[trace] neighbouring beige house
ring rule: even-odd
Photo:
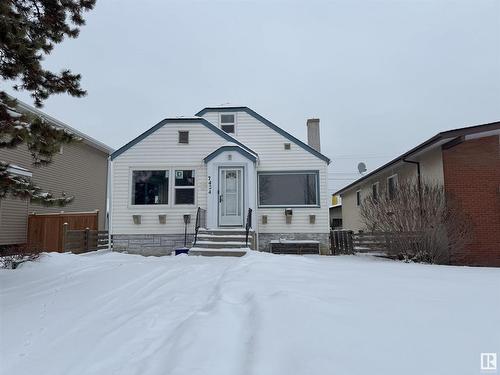
[[[28,214],[34,213],[78,212],[86,212],[99,210],[99,228],[104,229],[106,225],[106,201],[107,191],[108,157],[113,149],[52,117],[18,100],[18,109],[23,112],[32,114],[43,118],[55,127],[63,128],[79,137],[82,141],[62,146],[59,154],[54,155],[53,161],[50,165],[42,167],[33,167],[31,156],[25,144],[13,149],[0,149],[0,160],[10,163],[10,172],[32,177],[34,182],[44,190],[52,193],[57,196],[64,194],[76,197],[72,203],[64,207],[45,207],[33,204],[26,200],[8,198],[0,200],[0,246],[7,245],[19,245],[27,243],[27,236]]]
[[[333,193],[342,197],[342,210],[343,228],[356,231],[365,229],[360,216],[360,206],[367,195],[375,195],[384,190],[386,191],[397,188],[398,181],[409,179],[433,182],[443,185],[446,193],[458,199],[463,210],[472,221],[474,239],[456,263],[476,265],[500,265],[500,122],[486,124],[445,131],[438,134],[338,191]]]
[[[329,208],[330,226],[331,229],[337,229],[342,228],[342,201],[339,195],[332,195],[331,204]]]

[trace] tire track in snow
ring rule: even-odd
[[[165,373],[169,375],[188,375],[215,373],[219,375],[249,375],[253,373],[253,362],[256,352],[256,333],[258,329],[258,307],[254,292],[240,289],[238,277],[248,268],[249,259],[239,258],[236,262],[227,267],[218,279],[207,302],[180,324],[174,332],[174,339],[167,343],[170,345],[167,356],[170,360]],[[211,329],[218,326],[222,329],[215,332]]]
[[[177,312],[177,316],[173,315],[171,319],[163,319],[163,324],[152,332],[146,339],[143,337],[135,342],[136,349],[131,354],[130,349],[134,342],[128,342],[125,349],[131,360],[119,366],[121,367],[116,369],[117,373],[147,374],[164,374],[166,365],[156,366],[157,363],[169,362],[171,358],[163,353],[171,340],[176,336],[180,326],[193,315],[206,308],[207,304],[210,304],[216,289],[221,287],[220,281],[225,271],[232,266],[233,260],[231,263],[225,267],[221,274],[216,280],[208,296],[208,303],[206,299],[202,304],[190,309],[187,317],[185,317],[185,311]],[[121,327],[128,324],[136,318],[139,320],[158,307],[152,300],[166,293],[157,290],[156,293],[152,293],[147,300],[142,299],[140,311],[132,316],[127,317],[126,321],[120,326],[115,326],[106,333],[101,341],[111,339],[115,334],[119,334]],[[197,264],[192,267],[202,275],[208,271],[211,273],[217,273],[219,269],[218,263],[213,264],[210,263],[201,265]],[[156,277],[153,283],[150,283],[150,287],[159,284],[164,284],[168,286],[164,277]],[[190,275],[186,275],[185,268],[182,271],[182,276],[191,277]],[[171,327],[170,327],[175,320],[182,320]],[[116,366],[116,361],[109,366]]]
[[[193,326],[197,325],[193,322],[203,316],[209,316],[211,311],[217,306],[221,299],[221,290],[227,274],[238,262],[240,258],[231,259],[231,263],[225,267],[216,280],[212,287],[211,291],[208,295],[206,300],[179,322],[171,332],[169,336],[164,339],[160,344],[156,346],[155,350],[142,357],[140,361],[144,363],[150,358],[160,354],[165,350],[164,361],[156,361],[157,368],[153,369],[152,373],[173,374],[178,371],[178,367],[183,365],[179,360],[181,353],[187,352],[188,349],[193,343],[196,338],[196,334],[192,335]]]

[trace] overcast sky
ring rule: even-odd
[[[330,190],[334,191],[356,178],[358,161],[364,161],[371,170],[442,130],[490,122],[500,119],[500,0],[440,1],[293,1],[126,1],[98,0],[95,9],[86,15],[87,22],[78,39],[64,41],[46,60],[46,66],[57,70],[68,67],[83,75],[82,84],[89,94],[81,99],[64,96],[50,97],[42,110],[115,148],[121,146],[165,117],[180,115],[192,115],[205,106],[227,103],[248,106],[302,140],[306,139],[306,119],[313,116],[321,119],[322,152],[331,158]],[[14,93],[20,99],[32,103],[27,94]]]

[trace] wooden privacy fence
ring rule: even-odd
[[[332,253],[333,255],[344,254],[352,254],[354,250],[353,243],[353,231],[343,230],[333,230],[330,234],[331,245]]]
[[[90,212],[73,212],[75,213],[66,212],[46,214],[30,214],[28,218],[28,246],[31,251],[39,252],[46,251],[54,251],[63,252],[63,227],[64,223],[68,223],[68,230],[83,230],[86,228],[93,230],[98,230],[98,210]]]
[[[109,249],[112,245],[112,236],[110,237],[108,231],[100,231],[87,228],[83,230],[68,230],[69,225],[66,223],[63,228],[63,251],[78,254],[103,249]]]
[[[400,240],[411,242],[417,239],[417,233],[399,233],[377,232],[364,232],[354,233],[353,231],[345,230],[335,230],[331,232],[331,245],[333,254],[349,254],[357,252],[361,253],[376,252],[389,252],[391,245],[394,241],[402,241]]]

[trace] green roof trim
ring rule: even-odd
[[[330,163],[330,159],[313,148],[305,143],[301,141],[273,123],[257,113],[251,109],[247,107],[207,107],[196,113],[196,116],[202,116],[208,112],[234,112],[241,111],[245,112],[256,119],[260,121],[283,136],[307,151],[329,164]]]

